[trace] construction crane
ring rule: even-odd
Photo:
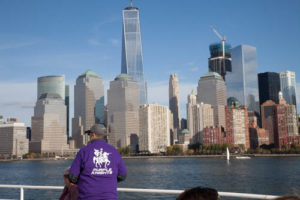
[[[218,37],[222,42],[222,49],[223,53],[222,58],[223,56],[223,62],[225,62],[225,45],[226,37],[224,36],[222,37],[216,29],[212,26],[209,27],[213,30],[213,31]],[[225,65],[224,66],[225,68]]]

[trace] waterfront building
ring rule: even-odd
[[[6,124],[3,120],[1,124],[0,122],[0,155],[14,156],[18,157],[28,153],[29,143],[28,139],[26,137],[26,127],[24,123],[9,121],[6,122]]]
[[[226,116],[226,129],[225,127],[226,133],[226,137],[229,137],[229,143],[235,146],[244,145],[245,148],[248,149],[250,148],[249,135],[249,126],[248,115],[247,106],[241,106],[233,105],[231,106],[226,106],[226,112],[225,110]]]
[[[259,105],[258,90],[257,67],[256,48],[252,46],[246,45],[240,45],[232,49],[231,53],[232,57],[232,71],[227,73],[226,78],[227,98],[234,98],[239,101],[240,105],[247,105],[248,111],[252,111],[259,115],[260,111]],[[229,106],[232,104],[228,104]]]
[[[258,127],[256,121],[257,120],[253,121],[252,122],[249,118],[249,131],[250,143],[250,147],[251,149],[255,149],[259,147],[264,144],[267,145],[269,145],[269,140],[268,133],[265,129],[261,128]]]
[[[69,86],[65,84],[65,76],[63,75],[55,75],[53,76],[46,76],[40,77],[38,78],[37,93],[37,100],[44,94],[56,94],[60,96],[65,102],[66,107],[67,105],[66,118],[66,124],[67,122],[66,129],[66,133],[68,138],[69,136]]]
[[[72,120],[72,136],[75,141],[75,147],[80,148],[85,145],[87,145],[88,140],[88,136],[83,132],[88,130],[96,123],[101,124],[99,123],[105,124],[104,109],[104,86],[102,80],[100,76],[94,72],[89,70],[79,76],[76,81],[76,85],[74,87],[74,117]]]
[[[195,95],[192,90],[192,93],[188,95],[187,112],[187,121],[190,138],[190,143],[204,142],[202,141],[202,132],[205,127],[215,126],[214,125],[214,111],[213,107],[209,104],[204,104],[203,102],[199,103],[197,103],[196,99],[196,95]]]
[[[213,72],[210,72],[200,77],[200,79],[198,83],[197,92],[197,102],[199,103],[203,102],[205,104],[211,104],[214,110],[214,125],[217,126],[221,126],[225,127],[225,117],[226,95],[226,88],[225,83],[221,76],[217,73]]]
[[[110,82],[110,87],[107,93],[107,97],[108,105],[107,103],[108,115],[108,127],[113,131],[115,143],[117,147],[124,147],[131,146],[135,150],[137,149],[139,133],[139,115],[140,95],[137,81],[132,80],[130,76],[126,74],[121,74],[115,78],[115,80]]]
[[[212,126],[210,127],[205,127],[203,130],[203,140],[202,144],[207,146],[217,144],[222,144],[229,143],[229,141],[224,131],[224,128],[220,126]]]
[[[31,136],[31,140],[29,144],[29,151],[35,153],[59,153],[69,149],[67,144],[66,123],[66,107],[64,99],[63,100],[59,94],[46,93],[41,95],[35,105],[34,110],[34,115],[31,120],[32,124]]]
[[[210,53],[210,57],[208,60],[209,68],[209,72],[215,72],[222,76],[223,80],[225,80],[226,72],[231,72],[232,68],[231,70],[231,45],[229,44],[225,44],[225,58],[223,58],[223,48],[222,43],[214,43],[209,46]]]
[[[178,135],[178,144],[185,145],[183,146],[188,146],[190,143],[190,139],[189,130],[187,129],[182,129]]]
[[[122,56],[121,69],[121,73],[129,75],[133,80],[137,82],[140,92],[140,104],[147,104],[147,87],[146,83],[144,79],[144,69],[143,62],[142,47],[141,34],[140,25],[139,12],[138,8],[131,6],[123,9],[122,42]]]
[[[3,117],[4,116],[0,115],[0,124],[4,123],[3,122]]]
[[[292,104],[286,104],[286,110],[287,126],[287,136],[296,136],[300,134],[298,132],[297,119],[296,106]]]
[[[67,109],[66,114],[67,114],[66,119],[67,126],[66,124],[67,131],[66,133],[68,138],[68,141],[70,137],[69,130],[70,132],[69,128],[70,124],[69,125],[70,113],[70,96],[69,85],[65,85],[65,104]]]
[[[140,138],[139,141],[139,148],[141,152],[145,152],[156,153],[165,152],[167,147],[171,145],[171,131],[173,128],[173,117],[171,112],[167,106],[160,105],[156,104],[146,104],[140,106],[139,111]]]
[[[259,92],[259,96],[260,106],[265,102],[268,100],[272,100],[273,101],[277,104],[279,103],[279,99],[278,96],[280,89],[280,81],[279,74],[274,72],[267,72],[263,73],[259,73],[258,76]]]
[[[296,106],[297,106],[296,101],[296,83],[295,72],[289,71],[283,71],[285,72],[280,72],[280,85],[281,91],[283,94],[283,98],[286,100],[287,104],[292,104]]]
[[[181,129],[180,118],[180,104],[179,91],[178,78],[176,74],[172,74],[170,75],[169,84],[169,107],[171,111],[173,114],[173,125],[174,129],[179,131]]]
[[[261,108],[262,114],[262,127],[266,129],[269,133],[269,142],[270,144],[274,144],[276,148],[280,148],[282,145],[287,144],[288,133],[287,132],[287,106],[284,100],[285,99],[280,99],[280,103],[276,105],[274,101],[269,100],[262,104]]]

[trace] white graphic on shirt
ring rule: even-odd
[[[106,174],[112,174],[112,168],[108,168],[108,167],[110,164],[109,155],[112,153],[103,152],[103,148],[100,148],[100,150],[96,149],[94,149],[94,153],[93,162],[95,164],[95,168],[93,170],[91,174],[101,175]]]

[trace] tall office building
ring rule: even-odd
[[[211,44],[209,47],[210,52],[209,65],[209,71],[212,72],[216,72],[222,76],[223,78],[223,80],[225,80],[226,72],[231,72],[231,45],[229,44],[225,44],[225,58],[223,58],[223,48],[222,43],[214,43],[216,44]]]
[[[113,132],[115,138],[115,142],[117,147],[124,147],[131,146],[135,150],[137,150],[138,141],[139,133],[139,108],[140,96],[139,92],[138,83],[132,79],[126,74],[121,74],[115,78],[115,80],[110,82],[110,87],[107,92],[108,126]]]
[[[226,88],[225,83],[221,76],[217,73],[213,72],[210,72],[200,77],[200,79],[198,83],[197,92],[197,102],[199,103],[203,102],[203,103],[212,105],[212,106],[214,110],[214,123],[215,125],[219,125],[225,127],[225,117],[226,95]]]
[[[260,107],[265,101],[270,100],[274,101],[277,105],[279,102],[279,97],[278,97],[280,89],[280,81],[279,74],[274,72],[267,72],[263,73],[259,73],[258,76],[259,91],[259,95]]]
[[[28,153],[29,143],[28,139],[26,137],[27,129],[24,123],[16,122],[0,122],[0,154],[2,155],[6,155],[13,156],[13,155],[17,156],[21,156],[27,153]]]
[[[75,142],[75,147],[80,148],[84,145],[86,145],[88,141],[88,136],[84,134],[84,130],[88,130],[96,123],[101,124],[99,123],[105,124],[104,113],[104,86],[102,80],[99,75],[92,71],[89,70],[79,76],[76,81],[76,85],[74,87],[74,117],[72,123],[72,135]]]
[[[169,84],[169,108],[173,114],[173,117],[174,129],[180,130],[181,126],[180,121],[180,104],[179,91],[178,78],[176,74],[172,74],[170,75]]]
[[[68,150],[66,130],[66,106],[64,101],[59,94],[45,93],[41,95],[36,103],[34,110],[34,115],[32,118],[32,124],[31,139],[29,147],[29,152],[40,153],[46,153],[44,152],[53,153],[59,153],[65,150]]]
[[[41,95],[46,94],[58,94],[65,102],[66,107],[67,105],[66,120],[67,123],[66,128],[66,133],[68,138],[69,136],[69,85],[66,85],[65,82],[65,76],[63,75],[55,75],[53,76],[49,76],[39,77],[38,80],[38,86],[37,84],[38,90],[37,95],[37,99],[39,99]]]
[[[156,104],[146,104],[140,106],[139,110],[139,114],[140,136],[139,143],[140,151],[145,152],[156,153],[165,152],[168,146],[170,146],[171,139],[170,137],[171,131],[173,128],[172,112],[167,108],[169,107]]]
[[[227,99],[233,98],[237,99],[241,105],[247,105],[248,111],[252,111],[259,115],[260,111],[259,106],[258,90],[257,67],[256,48],[251,46],[245,45],[240,45],[232,49],[231,53],[232,57],[232,71],[227,73],[226,77]]]
[[[286,100],[287,104],[292,104],[296,106],[296,83],[295,72],[289,71],[283,71],[285,72],[280,72],[280,85],[281,91],[283,94],[283,98]]]
[[[122,56],[121,69],[121,73],[127,74],[135,81],[137,81],[140,92],[140,104],[147,104],[147,87],[144,78],[143,60],[142,49],[141,33],[140,28],[139,9],[131,6],[124,9],[123,12],[122,47]]]

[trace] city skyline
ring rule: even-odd
[[[171,73],[178,73],[180,85],[181,110],[181,117],[185,117],[185,107],[187,94],[196,88],[199,78],[208,71],[209,45],[220,41],[210,29],[208,25],[214,25],[222,35],[226,35],[228,43],[234,47],[241,44],[247,44],[257,48],[258,66],[258,73],[268,71],[274,71],[278,73],[286,70],[295,71],[297,77],[300,60],[297,56],[297,46],[300,42],[298,36],[300,32],[300,27],[295,25],[300,16],[299,12],[300,4],[297,0],[286,3],[275,1],[270,6],[268,2],[250,1],[241,2],[228,1],[228,5],[224,5],[232,15],[225,17],[224,22],[220,22],[219,17],[224,16],[223,9],[213,7],[218,5],[217,1],[203,2],[191,1],[187,4],[183,4],[179,1],[167,1],[157,7],[157,1],[148,2],[144,1],[134,1],[133,6],[140,8],[145,77],[148,83],[149,103],[157,102],[164,105],[168,105],[168,78]],[[36,79],[41,76],[65,74],[66,82],[72,90],[77,76],[89,68],[99,74],[104,80],[106,98],[109,81],[119,74],[121,53],[121,38],[122,10],[129,5],[129,1],[103,2],[90,1],[91,4],[72,3],[71,8],[69,3],[55,1],[42,4],[37,1],[29,1],[25,4],[21,3],[16,4],[9,2],[0,2],[1,19],[7,19],[0,22],[3,28],[0,39],[0,114],[6,117],[16,117],[30,126],[30,117],[33,113],[34,100],[37,94],[36,87]],[[257,9],[256,16],[246,18],[242,21],[236,18],[247,5],[251,9]],[[176,15],[178,11],[188,7],[191,13],[181,13],[180,18]],[[202,18],[212,12],[211,8],[216,8],[216,13],[208,19]],[[72,109],[74,103],[73,98],[74,91],[70,91],[70,104]],[[81,11],[90,15],[85,15],[76,16]],[[254,32],[255,27],[261,27],[259,31]],[[190,23],[197,18],[197,24]],[[41,12],[50,8],[51,12]],[[175,9],[170,9],[168,5],[172,5]],[[275,48],[275,42],[281,48]],[[153,8],[158,11],[153,15]],[[237,14],[232,12],[238,8]],[[69,118],[73,117],[72,110]],[[168,16],[163,12],[168,11]]]

